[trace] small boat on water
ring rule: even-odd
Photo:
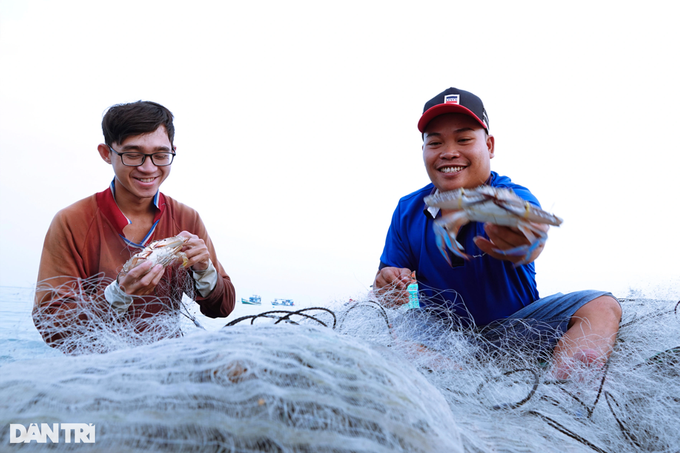
[[[261,297],[257,295],[253,295],[248,299],[243,298],[241,299],[241,303],[247,305],[261,305]]]
[[[274,299],[271,304],[274,305],[293,306],[294,306],[294,301],[290,299]]]

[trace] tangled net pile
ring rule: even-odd
[[[94,423],[97,427],[96,451],[355,452],[458,452],[583,451],[610,452],[637,451],[674,452],[680,451],[680,347],[680,309],[675,301],[639,298],[622,300],[624,315],[616,348],[604,371],[583,370],[578,379],[560,382],[552,377],[545,357],[525,349],[486,348],[477,333],[463,329],[432,333],[427,350],[419,344],[427,314],[420,310],[386,309],[368,298],[338,306],[273,311],[236,319],[217,331],[202,331],[190,309],[183,312],[192,322],[181,322],[184,336],[138,346],[139,337],[126,346],[119,342],[111,353],[9,363],[0,368],[0,442],[7,444],[9,423],[72,422]],[[53,450],[68,449],[68,444],[54,444]],[[19,444],[16,449],[38,446]]]
[[[47,303],[33,313],[33,317],[43,338],[53,340],[55,347],[64,352],[73,355],[110,352],[123,348],[152,344],[162,339],[182,336],[181,321],[186,318],[196,320],[189,312],[186,304],[181,302],[184,295],[195,298],[195,289],[186,269],[175,265],[175,273],[179,276],[175,280],[176,286],[170,287],[167,281],[161,280],[158,287],[166,297],[144,296],[145,303],[132,307],[136,316],[124,317],[117,316],[103,296],[104,290],[113,280],[101,274],[85,279],[78,279],[59,277],[41,282],[36,291],[44,295],[48,295],[50,300],[62,300],[69,306],[69,310],[53,310]],[[158,306],[170,306],[173,310],[159,311]]]

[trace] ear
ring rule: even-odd
[[[111,158],[112,160],[111,152],[109,148],[106,144],[99,144],[97,148],[100,155],[103,160],[109,164],[111,164],[112,163]]]
[[[495,140],[494,136],[490,135],[487,138],[486,142],[489,154],[489,158],[491,159],[494,157],[495,153]]]

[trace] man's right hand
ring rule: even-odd
[[[164,273],[164,267],[160,264],[153,266],[152,261],[145,261],[131,270],[126,274],[120,274],[118,280],[119,286],[122,291],[129,295],[143,296],[153,293],[156,287],[160,281]]]
[[[386,267],[379,270],[376,276],[373,286],[374,294],[378,296],[382,304],[388,307],[400,306],[409,302],[409,295],[407,291],[407,287],[411,282],[412,271],[406,268]]]

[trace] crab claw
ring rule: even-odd
[[[530,262],[530,258],[534,251],[545,243],[547,239],[547,233],[536,228],[532,228],[530,224],[526,223],[521,223],[516,226],[525,236],[530,241],[530,245],[524,245],[506,250],[494,249],[494,252],[507,256],[521,256],[523,257],[519,262],[515,263],[515,266],[526,264]]]
[[[456,255],[464,259],[469,260],[470,256],[464,253],[462,245],[456,240],[454,235],[450,234],[448,230],[442,225],[444,222],[435,221],[433,227],[435,234],[436,243],[440,252],[451,267],[454,267],[448,254],[447,249]]]

